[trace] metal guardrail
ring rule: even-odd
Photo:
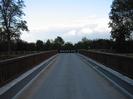
[[[36,65],[47,59],[52,56],[56,54],[58,52],[54,50],[55,51],[49,51],[43,52],[32,54],[27,55],[16,58],[9,59],[1,61],[0,62],[0,86],[1,86],[6,83],[12,80],[28,70],[32,68]]]

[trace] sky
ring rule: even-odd
[[[28,32],[23,32],[21,36],[22,39],[26,41],[32,42],[36,42],[36,40],[40,40],[45,41],[48,39],[53,39],[57,37],[58,36],[62,37],[66,42],[70,42],[75,43],[79,41],[84,37],[88,38],[89,39],[99,39],[97,38],[109,39],[110,37],[110,28],[108,28],[109,18],[108,16],[111,8],[110,7],[112,3],[113,0],[25,0],[25,4],[26,6],[24,9],[25,14],[24,18],[27,22],[28,27],[30,31]]]

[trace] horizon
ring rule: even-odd
[[[28,24],[29,30],[30,30],[29,33],[23,32],[21,36],[21,39],[29,42],[36,42],[36,40],[40,40],[45,41],[48,39],[53,39],[57,37],[58,36],[62,37],[66,42],[70,42],[75,43],[79,41],[84,37],[85,37],[92,40],[95,39],[109,39],[110,37],[110,28],[108,28],[109,18],[109,13],[111,9],[111,5],[113,0],[102,0],[102,2],[98,2],[97,0],[72,0],[74,1],[68,0],[48,0],[50,1],[43,0],[45,1],[39,0],[38,1],[34,0],[30,1],[30,0],[27,1],[25,0],[25,4],[26,6],[24,9],[26,16],[24,17]]]

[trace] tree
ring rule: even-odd
[[[133,0],[114,0],[111,7],[111,11],[109,15],[110,20],[109,24],[109,28],[110,27],[112,28],[111,33],[112,38],[113,38],[116,43],[116,45],[117,51],[121,51],[120,50],[125,48],[122,47],[124,47],[123,45],[126,40],[129,40],[130,37],[132,32],[133,32]]]
[[[29,47],[28,42],[24,41],[20,39],[18,39],[15,43],[15,50],[18,51],[24,51],[29,50],[27,48]],[[30,49],[32,49],[31,47]]]
[[[52,45],[51,40],[48,39],[44,45],[44,49],[47,50],[51,50],[52,49]]]
[[[22,20],[22,16],[24,15],[22,8],[23,9],[24,6],[25,8],[24,1],[22,0],[0,0],[0,28],[2,28],[4,33],[4,37],[6,41],[7,39],[8,43],[8,51],[12,50],[11,49],[10,46],[11,48],[10,44],[12,40],[20,37],[21,31],[28,31],[28,28],[26,24],[27,22],[24,20]]]
[[[88,50],[90,46],[90,40],[89,40],[85,37],[83,37],[82,40],[75,44],[75,48],[80,49],[84,49]]]
[[[54,43],[54,47],[55,45],[57,49],[60,49],[64,44],[65,43],[63,39],[62,38],[58,36],[59,37],[55,38]]]
[[[64,43],[64,41],[61,37],[57,36],[59,37],[55,38],[54,42],[61,45],[61,47]]]
[[[82,42],[88,42],[88,39],[85,37],[83,37],[82,40]]]
[[[39,51],[43,50],[44,46],[43,41],[39,40],[37,40],[36,45],[36,49]]]
[[[63,47],[64,50],[74,50],[74,45],[70,42],[66,42]]]
[[[4,40],[4,33],[2,28],[0,28],[0,42],[3,42]]]

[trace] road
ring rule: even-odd
[[[61,53],[63,54],[59,54],[55,62],[51,65],[50,65],[48,69],[44,71],[29,85],[22,90],[14,99],[128,99],[125,95],[115,88],[115,86],[97,72],[84,62],[82,60],[78,55],[70,53]]]

